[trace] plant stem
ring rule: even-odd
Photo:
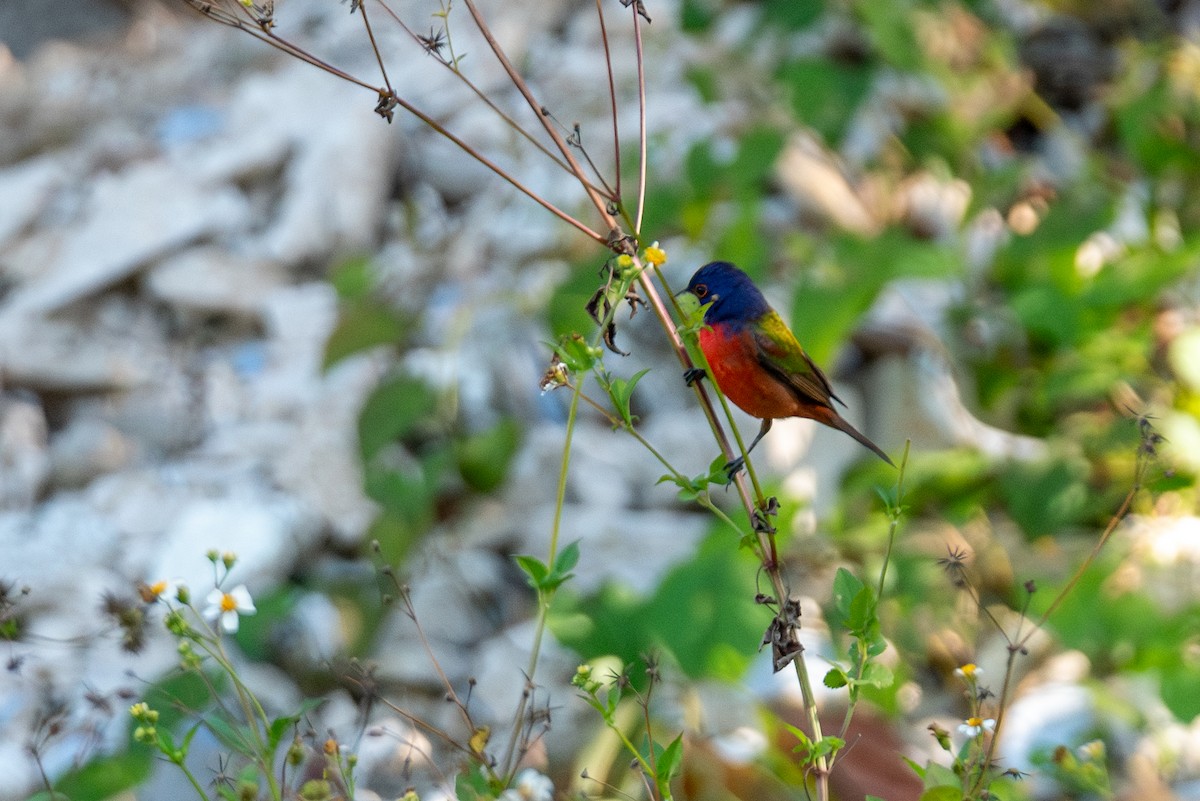
[[[570,461],[571,449],[576,422],[579,402],[585,377],[581,375],[574,388],[568,416],[559,472],[554,515],[546,564],[553,565],[557,555]],[[525,676],[527,683],[533,684],[539,659],[541,645],[545,630],[553,591],[538,591],[538,613],[533,642]],[[523,692],[514,717],[513,728],[502,763],[505,772],[504,785],[510,784],[517,770],[513,757],[523,724],[529,697],[529,692]]]

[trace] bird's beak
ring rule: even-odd
[[[690,291],[685,289],[675,295],[676,300],[685,318],[685,319],[694,317],[698,314],[702,304],[697,296]]]

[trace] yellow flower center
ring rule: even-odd
[[[981,727],[983,723],[983,719],[976,717],[971,717],[966,720],[967,725],[972,727],[977,728]]]
[[[169,586],[167,581],[159,580],[150,585],[150,592],[156,597],[161,596],[163,592],[165,592]]]
[[[229,612],[236,611],[238,607],[237,602],[230,593],[223,593],[219,605],[222,612]]]
[[[978,667],[973,663],[967,663],[960,668],[962,674],[966,677],[973,677]]]

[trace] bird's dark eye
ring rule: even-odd
[[[702,299],[707,296],[708,292],[708,287],[704,284],[700,284],[693,288],[693,292],[696,296],[698,298]]]

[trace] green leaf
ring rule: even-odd
[[[779,83],[787,92],[799,120],[819,133],[828,144],[835,145],[841,140],[850,120],[867,95],[874,71],[867,65],[838,63],[824,58],[808,58],[787,63],[778,73]]]
[[[458,801],[489,801],[497,796],[490,786],[480,767],[472,762],[468,768],[455,777],[455,794]]]
[[[912,3],[905,0],[891,0],[887,3],[874,0],[858,0],[853,5],[868,31],[876,48],[891,65],[903,70],[918,70],[922,65],[922,50],[917,41],[913,26]]]
[[[353,300],[369,296],[374,288],[375,284],[370,260],[363,257],[349,260],[333,269],[329,276],[330,283],[336,291],[339,297],[345,300]]]
[[[185,735],[181,744],[180,745],[180,749],[186,753],[190,746],[192,740],[201,727],[202,723],[198,721],[188,731]]]
[[[810,757],[814,760],[831,756],[845,746],[845,741],[841,738],[834,736],[825,736],[818,741]]]
[[[518,564],[528,577],[530,586],[539,592],[556,591],[563,583],[571,578],[573,574],[569,572],[579,560],[579,543],[575,541],[565,547],[559,554],[552,569],[536,557],[524,555],[519,555],[514,557]]]
[[[554,567],[554,573],[561,575],[566,574],[575,567],[579,560],[580,556],[580,548],[579,541],[577,540],[572,542],[562,549],[555,560]]]
[[[849,612],[844,624],[849,631],[858,634],[866,634],[872,623],[876,621],[875,613],[876,603],[874,588],[868,585],[863,585],[855,595],[850,605]]]
[[[248,743],[244,733],[244,727],[233,725],[217,714],[205,716],[204,723],[225,746],[238,753],[244,753]]]
[[[148,747],[136,745],[125,752],[94,760],[61,776],[54,782],[54,795],[43,791],[31,797],[29,801],[103,801],[120,796],[126,791],[147,781],[154,767],[155,759]]]
[[[539,559],[533,556],[523,555],[516,555],[514,558],[522,570],[528,577],[530,586],[535,590],[541,588],[546,578],[550,573],[549,567]]]
[[[833,595],[834,607],[842,623],[851,617],[853,603],[865,586],[862,581],[845,568],[839,568],[836,573],[833,585]]]
[[[961,788],[959,778],[952,769],[934,762],[929,762],[924,775],[924,785],[927,790],[949,787],[954,788],[960,795],[954,801],[961,801]]]
[[[1091,470],[1087,461],[1080,458],[1052,458],[1037,462],[1013,462],[1008,465],[999,480],[999,489],[1011,515],[1030,538],[1056,533],[1072,523],[1080,522],[1091,490],[1089,483]]]
[[[894,676],[892,670],[885,665],[878,662],[871,662],[865,666],[862,677],[858,679],[858,683],[875,687],[881,689],[889,687],[894,683]]]
[[[941,785],[926,790],[920,797],[920,801],[962,801],[963,797],[963,791],[961,787],[957,785],[951,786],[945,785]]]
[[[797,740],[797,745],[792,748],[793,753],[798,753],[806,755],[811,753],[813,745],[812,740],[805,731],[791,724],[784,722],[784,726]]]
[[[398,347],[406,340],[406,333],[412,323],[397,310],[369,298],[365,298],[347,305],[342,309],[337,323],[326,342],[322,365],[322,370],[328,370],[340,361],[357,353],[376,347],[386,345]]]
[[[695,500],[707,491],[711,485],[726,485],[728,481],[724,466],[726,462],[723,456],[719,456],[710,464],[709,472],[691,478],[669,474],[662,475],[656,483],[670,482],[681,488],[677,496],[681,501],[690,502]]]
[[[911,758],[901,755],[901,759],[911,768],[918,777],[924,778],[926,771],[925,767],[921,766]]]
[[[520,445],[521,427],[515,420],[505,419],[490,429],[458,439],[454,444],[454,451],[460,475],[469,486],[481,492],[492,492],[499,487],[507,475],[509,466]]]
[[[835,666],[828,671],[825,676],[823,682],[826,687],[833,689],[844,687],[848,684],[848,678],[844,670]]]
[[[636,372],[628,381],[620,379],[614,379],[610,390],[611,396],[622,418],[627,425],[632,426],[634,417],[631,412],[631,402],[633,392],[641,378],[649,372],[649,367]]]
[[[387,445],[401,439],[414,431],[433,417],[438,407],[438,397],[424,381],[402,374],[380,384],[367,399],[360,414],[358,425],[360,449],[363,459],[368,461]]]
[[[875,237],[844,234],[834,239],[832,253],[825,256],[826,263],[802,273],[794,294],[791,319],[792,330],[817,364],[827,364],[885,285],[900,277],[946,278],[959,275],[961,256],[957,250],[944,244],[916,238],[905,229],[891,228]],[[879,258],[880,253],[889,254],[885,260]]]
[[[275,718],[268,728],[268,750],[273,752],[279,744],[286,733],[307,714],[325,702],[323,698],[307,698],[302,701],[299,711],[293,714]]]
[[[656,650],[668,652],[688,677],[738,680],[757,652],[762,624],[761,610],[751,602],[755,592],[757,562],[749,552],[732,550],[728,532],[719,529],[702,543],[691,559],[672,568],[650,598],[641,598],[622,586],[605,585],[600,592],[586,598],[567,596],[556,598],[548,622],[558,640],[587,660],[613,654],[627,664],[637,661],[643,653]],[[641,682],[636,672],[630,677]]]
[[[598,348],[590,346],[582,336],[577,333],[572,333],[561,338],[558,344],[554,349],[570,372],[576,374],[591,371],[602,357],[602,351]]]
[[[668,799],[671,795],[669,785],[671,780],[678,774],[682,764],[683,747],[681,733],[665,748],[657,758],[656,767],[657,771],[656,782],[662,797]]]

